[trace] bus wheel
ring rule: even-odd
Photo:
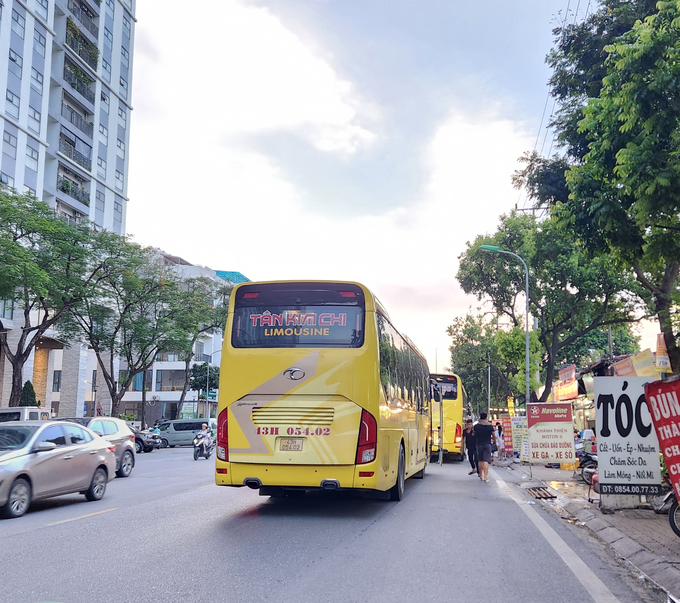
[[[402,500],[404,494],[405,480],[405,453],[403,445],[400,446],[398,465],[398,471],[395,485],[390,490],[390,500],[394,501],[398,501]]]

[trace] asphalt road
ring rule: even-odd
[[[271,499],[244,488],[220,488],[213,484],[213,459],[194,461],[191,448],[175,448],[139,455],[131,477],[112,481],[102,501],[88,504],[82,496],[68,496],[37,503],[23,518],[0,521],[0,602],[127,603],[134,601],[322,602],[483,601],[574,603],[616,601],[627,603],[665,601],[637,584],[603,547],[587,537],[584,530],[567,524],[533,504],[512,483],[509,471],[499,470],[488,484],[467,473],[467,464],[430,465],[424,480],[407,480],[405,497],[400,503],[365,499],[342,493],[308,493],[303,499]]]

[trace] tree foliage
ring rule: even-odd
[[[191,368],[190,390],[195,391],[201,391],[206,392],[206,388],[208,385],[210,390],[215,390],[219,388],[219,382],[220,368],[216,366],[210,366],[207,362],[200,364],[194,364]]]
[[[19,406],[39,406],[39,403],[36,398],[36,394],[32,382],[28,379],[24,384],[21,393],[19,404]]]
[[[14,325],[0,317],[0,347],[12,367],[12,388],[8,405],[17,406],[21,395],[23,367],[40,339],[70,311],[92,295],[109,267],[117,261],[120,252],[119,237],[106,231],[93,230],[87,223],[69,224],[57,218],[50,207],[27,194],[21,195],[5,187],[0,187],[0,298],[14,302]],[[9,331],[12,327],[20,330],[19,338],[9,338]]]
[[[579,247],[575,239],[552,218],[539,222],[532,216],[513,213],[502,217],[499,229],[492,237],[478,237],[461,256],[457,277],[464,291],[491,302],[496,312],[509,318],[515,327],[521,324],[517,315],[518,299],[525,291],[525,278],[523,266],[516,260],[505,255],[487,253],[480,249],[481,244],[490,244],[519,254],[529,266],[529,299],[530,313],[537,319],[539,340],[544,350],[544,359],[546,387],[542,395],[544,401],[549,395],[556,367],[564,358],[564,348],[595,329],[608,325],[636,321],[635,314],[639,309],[639,299],[629,291],[635,291],[635,284],[630,274],[609,256],[590,258]]]
[[[117,416],[122,398],[136,375],[143,373],[151,367],[158,353],[170,350],[179,337],[178,315],[181,310],[176,302],[179,283],[174,273],[164,267],[157,251],[122,241],[123,251],[117,263],[109,267],[95,292],[78,306],[70,310],[70,320],[60,324],[62,332],[76,335],[79,329],[86,342],[95,353],[100,371],[112,400],[112,416]],[[118,358],[125,368],[117,374],[116,369]],[[146,393],[143,387],[143,402]]]
[[[680,236],[679,203],[680,163],[678,151],[680,108],[677,104],[680,69],[677,60],[680,49],[679,3],[650,0],[602,0],[599,8],[585,22],[555,29],[555,45],[547,59],[554,71],[550,83],[552,93],[561,105],[553,125],[566,156],[546,159],[535,153],[525,156],[526,167],[515,175],[515,185],[525,187],[537,205],[550,205],[564,228],[574,232],[592,256],[612,254],[632,271],[661,327],[674,371],[680,371],[680,349],[678,345],[678,275],[680,268]],[[554,182],[563,176],[564,183]]]

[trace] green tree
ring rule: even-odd
[[[219,388],[219,382],[220,368],[216,366],[210,366],[207,362],[200,364],[195,364],[191,367],[190,388],[193,391],[204,392],[200,399],[205,399],[206,391],[206,387],[209,387],[209,390],[215,390]]]
[[[571,344],[565,346],[563,351],[565,363],[582,367],[594,361],[598,358],[603,358],[609,355],[609,345],[607,329],[594,329]],[[614,356],[638,353],[640,337],[633,334],[629,325],[612,325],[612,348]]]
[[[509,330],[499,328],[494,337],[494,344],[500,357],[506,364],[512,375],[509,381],[509,385],[515,397],[522,397],[526,399],[526,333],[524,327],[515,327]],[[540,385],[536,378],[536,371],[539,370],[542,353],[542,347],[536,331],[531,331],[529,335],[530,383],[530,390],[535,391]]]
[[[177,308],[177,341],[173,342],[173,348],[181,353],[185,364],[185,381],[178,405],[177,413],[179,417],[190,383],[191,377],[191,363],[194,358],[195,343],[204,335],[215,333],[224,333],[228,310],[228,300],[232,287],[204,277],[185,279],[178,290],[174,303]]]
[[[586,221],[589,234],[601,240],[609,251],[615,254],[633,268],[637,280],[651,296],[674,372],[680,372],[680,349],[673,314],[680,300],[678,277],[680,273],[680,106],[677,101],[680,94],[680,5],[675,1],[657,3],[658,12],[635,24],[632,29],[604,49],[608,52],[607,72],[598,98],[590,99],[579,128],[588,139],[588,151],[581,164],[573,166],[566,176],[572,193],[564,218],[582,232]]]
[[[46,204],[29,195],[21,195],[0,185],[0,298],[13,301],[15,310],[13,324],[0,317],[0,349],[12,367],[12,386],[9,401],[11,407],[19,404],[23,382],[23,368],[39,340],[74,308],[91,295],[110,265],[116,263],[120,250],[120,237],[109,232],[93,230],[88,223],[70,224],[55,217],[54,211]],[[17,338],[9,337],[12,329],[20,331]]]
[[[555,366],[563,361],[565,347],[595,329],[608,325],[636,321],[635,312],[639,310],[639,299],[627,292],[635,289],[635,284],[629,273],[608,256],[589,258],[554,218],[540,222],[532,216],[512,214],[502,217],[499,229],[491,238],[479,236],[461,256],[457,278],[465,292],[475,294],[478,299],[489,299],[498,313],[509,317],[515,326],[521,326],[517,313],[517,299],[525,290],[524,270],[520,263],[500,254],[489,254],[480,249],[480,245],[489,244],[518,253],[529,266],[529,298],[530,312],[538,321],[538,338],[544,350],[545,387],[541,400],[547,400],[555,374]]]
[[[172,350],[172,346],[179,338],[177,316],[180,310],[174,303],[179,285],[177,278],[163,263],[156,250],[125,242],[122,255],[117,262],[109,267],[95,292],[81,304],[69,310],[71,320],[62,324],[62,332],[73,334],[77,329],[96,355],[100,372],[112,400],[111,416],[118,416],[122,399],[137,374],[144,373],[150,369],[158,353]],[[146,402],[146,387],[142,387],[142,422],[144,418]],[[125,368],[116,373],[116,362],[117,358]]]
[[[39,406],[39,402],[37,401],[35,391],[32,382],[28,379],[24,384],[21,393],[19,404],[19,406]]]
[[[677,60],[678,43],[677,2],[603,0],[600,7],[585,22],[555,29],[555,45],[547,59],[553,70],[551,90],[560,107],[553,125],[565,157],[542,158],[536,153],[525,155],[526,168],[515,174],[514,185],[526,188],[536,205],[550,206],[565,228],[574,232],[592,255],[613,254],[632,270],[660,324],[675,372],[680,371],[680,351],[677,346],[680,318],[678,314],[678,216],[677,191],[678,153]]]

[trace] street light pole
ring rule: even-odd
[[[212,356],[216,353],[221,352],[221,349],[212,352],[206,355],[210,357],[210,361],[206,363],[206,414],[206,418],[209,426],[210,415],[209,396],[209,372],[210,364],[212,361]]]
[[[487,245],[481,245],[480,249],[488,252],[506,254],[519,259],[524,267],[525,273],[525,296],[526,300],[525,309],[525,355],[526,390],[525,410],[530,401],[530,356],[529,333],[529,277],[527,264],[521,256],[510,251],[502,250],[497,246]]]

